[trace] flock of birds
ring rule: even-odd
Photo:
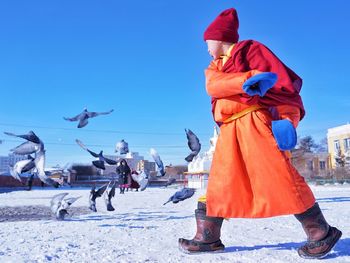
[[[23,184],[20,175],[26,172],[36,174],[41,181],[46,184],[57,188],[65,183],[63,181],[51,179],[45,169],[45,149],[43,141],[31,130],[26,134],[16,134],[9,132],[4,132],[6,135],[24,139],[23,143],[10,150],[14,154],[27,156],[27,159],[21,160],[17,162],[9,169],[12,176]],[[97,189],[92,187],[89,198],[89,209],[97,213],[96,204],[96,199],[103,196],[106,205],[107,211],[113,211],[115,210],[112,204],[111,200],[115,195],[115,189],[118,182],[110,182],[101,186]],[[67,209],[81,196],[77,197],[65,198],[69,193],[61,193],[54,196],[51,200],[51,210],[57,220],[63,220],[68,213]],[[91,163],[99,169],[105,170],[105,163],[112,165],[118,165],[117,161],[105,157],[102,150],[98,153],[88,149],[79,139],[75,139],[77,144],[96,159]],[[77,128],[83,128],[88,124],[88,120],[95,117],[112,113],[113,109],[106,112],[90,112],[85,108],[82,112],[75,116],[70,118],[64,117],[65,121],[78,122]],[[189,155],[184,159],[190,163],[194,158],[200,152],[201,146],[199,139],[190,129],[185,129],[189,147],[191,151]],[[183,188],[170,197],[168,201],[164,203],[164,205],[170,202],[177,203],[193,196],[195,189],[191,188]],[[164,165],[157,151],[152,147],[149,152],[158,167],[158,176],[162,177],[166,175]],[[144,172],[138,176],[132,175],[133,179],[138,182],[142,191],[148,186],[148,179]],[[128,143],[122,139],[116,146],[116,150],[121,154],[126,154],[129,152]],[[169,178],[167,186],[175,182],[175,178]]]

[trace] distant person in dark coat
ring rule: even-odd
[[[130,183],[131,174],[131,170],[127,163],[125,159],[122,159],[120,162],[119,166],[116,169],[116,173],[118,174],[119,178],[119,182],[120,194],[124,194],[125,189],[129,187]]]

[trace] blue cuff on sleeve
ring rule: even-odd
[[[243,85],[243,89],[247,94],[251,96],[258,95],[261,97],[265,95],[265,94],[269,89],[273,87],[277,80],[277,74],[270,72],[263,72],[265,73],[260,73],[252,77],[245,81]],[[256,84],[258,85],[253,85]]]
[[[286,119],[282,119],[284,120],[280,120],[272,121],[272,132],[274,136],[279,148],[284,151],[293,149],[296,145],[297,141],[297,137],[296,130],[293,125],[292,122]]]

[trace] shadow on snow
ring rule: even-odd
[[[282,243],[265,245],[245,246],[236,246],[226,247],[224,253],[229,253],[245,251],[252,251],[262,249],[288,250],[296,250],[300,247],[306,243],[304,242],[290,242],[286,243]],[[346,238],[339,240],[339,241],[333,249],[331,254],[330,254],[325,258],[333,258],[345,256],[350,256],[350,249],[349,251],[350,243],[350,238]]]

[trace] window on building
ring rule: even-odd
[[[325,161],[321,161],[319,162],[320,170],[325,170],[326,168],[326,162]]]
[[[309,161],[307,161],[307,166],[308,170],[311,170],[312,172],[313,168],[313,161],[311,160]]]
[[[345,138],[344,141],[344,147],[345,151],[348,151],[350,148],[350,138]]]
[[[335,140],[334,143],[334,148],[335,152],[337,152],[341,149],[340,148],[339,140]]]

